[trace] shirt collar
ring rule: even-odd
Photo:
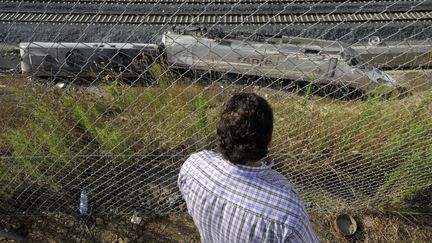
[[[218,153],[214,152],[213,152],[222,166],[224,170],[230,173],[242,175],[251,176],[257,175],[267,171],[272,168],[272,167],[274,163],[272,162],[264,162],[260,165],[262,166],[255,167],[251,166],[234,164],[228,160],[224,159],[222,155]]]

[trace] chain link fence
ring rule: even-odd
[[[431,208],[432,182],[431,60],[432,56],[431,3],[427,1],[328,1],[322,0],[280,1],[31,1],[0,1],[1,56],[0,97],[0,213],[4,215],[37,214],[44,212],[85,213],[87,204],[89,215],[174,214],[185,211],[185,206],[175,184],[180,166],[191,153],[204,149],[216,149],[215,127],[224,101],[237,92],[254,92],[268,99],[275,112],[275,128],[269,160],[275,160],[275,167],[294,184],[311,212],[354,209],[374,209],[390,206],[407,206]]]

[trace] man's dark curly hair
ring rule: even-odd
[[[245,164],[250,161],[257,161],[265,157],[268,152],[268,146],[272,138],[273,126],[273,111],[269,104],[264,98],[252,93],[240,93],[234,95],[225,105],[219,122],[217,126],[217,134],[219,138],[219,150],[226,159],[235,164]]]

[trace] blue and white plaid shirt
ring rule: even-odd
[[[220,154],[210,151],[204,150],[189,157],[182,167],[178,179],[178,185],[187,205],[188,210],[192,217],[200,233],[201,241],[205,243],[216,242],[320,242],[312,228],[303,204],[287,179],[279,173],[271,169],[272,164],[255,167],[236,165],[224,159]]]

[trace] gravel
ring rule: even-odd
[[[32,24],[0,23],[0,42],[17,45],[20,42],[40,41],[51,42],[125,42],[148,43],[159,43],[161,34],[165,31],[173,28],[169,25],[159,26],[143,25],[139,26],[125,25],[105,25],[57,24]],[[336,26],[324,24],[300,25],[260,25],[218,26],[216,27],[226,32],[236,32],[259,33],[272,35],[279,34],[290,36],[298,36],[312,38],[318,38],[332,40],[339,40],[351,44],[362,42],[367,42],[371,36],[377,36],[386,41],[417,40],[423,40],[432,37],[432,29],[431,24],[426,22],[410,23],[401,23],[394,23],[340,24]],[[209,30],[215,26],[206,26]]]
[[[232,4],[212,4],[204,5],[196,4],[192,5],[188,4],[173,4],[169,5],[159,4],[99,4],[88,4],[44,3],[12,3],[4,2],[0,3],[0,8],[4,11],[19,12],[53,12],[96,13],[113,13],[142,14],[197,14],[201,13],[212,14],[223,14],[227,13],[234,14],[270,14],[281,13],[300,14],[345,13],[353,13],[358,11],[365,12],[402,11],[430,11],[432,8],[432,2],[428,1],[412,1],[404,2],[392,2],[394,3],[384,2],[354,3],[328,3],[306,4]]]
[[[23,2],[13,3],[5,1],[0,2],[0,8],[3,12],[86,13],[163,14],[167,15],[180,14],[196,14],[200,13],[213,14],[275,14],[279,13],[300,14],[361,13],[391,11],[432,11],[432,1],[395,1],[356,3],[331,3],[301,4],[297,3],[285,4],[174,4],[169,5],[159,4],[86,4],[78,3],[72,4],[53,2],[46,3],[30,2]],[[101,25],[63,24],[55,24],[37,23],[33,24],[17,23],[0,23],[0,43],[16,44],[20,42],[39,41],[52,42],[56,41],[71,42],[123,42],[158,43],[160,34],[173,27],[168,25],[163,26]],[[234,31],[255,32],[269,34],[281,34],[289,36],[298,36],[334,40],[338,39],[350,44],[365,41],[371,36],[378,36],[383,40],[399,41],[404,39],[423,40],[432,36],[431,22],[396,22],[394,23],[376,23],[350,24],[342,23],[338,25],[318,24],[261,25],[217,26],[226,31]]]

